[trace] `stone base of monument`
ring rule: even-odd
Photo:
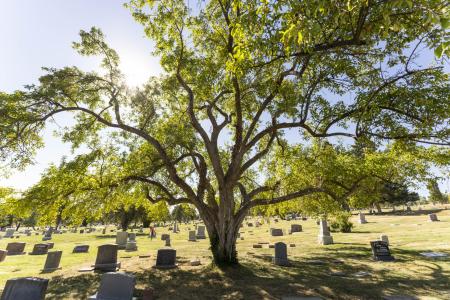
[[[49,273],[53,272],[57,270],[61,270],[62,268],[63,267],[59,267],[57,268],[53,268],[43,269],[42,268],[41,273]]]
[[[322,245],[328,245],[333,244],[333,237],[331,236],[318,236],[318,243]]]
[[[42,240],[43,241],[51,240],[53,238],[51,237],[43,237]]]
[[[272,263],[279,266],[291,266],[290,262],[288,261],[290,260],[285,259],[281,259],[273,257],[272,259]]]
[[[118,244],[118,248],[117,246],[118,250],[125,250],[126,248],[126,244]]]
[[[206,236],[204,235],[198,235],[197,234],[196,239],[206,239]]]
[[[95,271],[113,272],[117,271],[121,267],[121,263],[119,262],[115,263],[107,264],[100,264],[92,265]]]
[[[178,264],[170,265],[156,265],[156,264],[152,266],[152,268],[159,269],[170,269],[177,268],[178,266]]]
[[[366,224],[369,223],[365,220],[359,220],[359,224]]]
[[[7,256],[24,255],[27,254],[25,253],[27,252],[9,252],[8,251]]]

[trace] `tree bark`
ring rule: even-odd
[[[222,222],[215,222],[214,226],[206,225],[209,237],[214,263],[218,266],[236,265],[238,262],[236,247],[237,231],[233,225],[229,223],[219,224]]]

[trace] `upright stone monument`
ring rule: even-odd
[[[52,252],[48,252],[44,267],[43,271],[46,272],[51,272],[60,268],[59,266],[62,254],[62,251],[50,251]]]
[[[100,285],[98,292],[94,295],[88,298],[88,300],[96,300],[101,299],[110,300],[129,300],[133,299],[133,293],[135,285],[135,279],[134,275],[122,273],[114,272],[112,273],[106,273],[102,275]]]
[[[53,227],[49,227],[49,229],[45,232],[43,237],[42,240],[43,241],[51,240],[52,238],[53,231]]]
[[[118,267],[119,269],[120,267],[120,262],[117,262],[118,246],[119,245],[113,244],[106,244],[98,247],[97,257],[96,258],[95,265],[93,265],[94,269],[97,270],[110,272],[112,271],[116,271]]]
[[[31,277],[26,277],[22,278],[16,278],[7,280],[6,284],[1,297],[1,300],[44,300],[49,280],[47,279]]]
[[[38,243],[40,244],[35,244],[31,253],[28,254],[32,255],[43,255],[47,254],[49,249],[49,245],[46,243]]]
[[[327,222],[325,219],[321,219],[319,223],[319,233],[318,240],[319,244],[326,245],[333,244],[333,239],[328,228]]]
[[[205,226],[201,225],[199,225],[198,227],[197,225],[197,229],[196,238],[199,239],[206,239],[205,230]]]
[[[187,241],[196,242],[196,234],[195,230],[191,230],[190,232],[189,230],[189,240]]]
[[[21,255],[26,253],[24,251],[26,243],[22,242],[11,242],[13,243],[8,243],[6,248],[7,254],[8,256],[15,255]]]
[[[386,242],[382,241],[371,241],[370,244],[372,249],[373,259],[379,261],[393,261],[395,260],[393,256],[391,255],[388,244]]]
[[[126,231],[116,232],[116,244],[118,245],[118,249],[126,249],[126,245],[128,240],[128,233]]]
[[[4,236],[2,237],[7,238],[12,238],[14,236],[15,230],[14,228],[7,228]]]
[[[389,245],[389,241],[388,236],[383,234],[384,235],[380,235],[380,240],[384,242],[388,245]]]
[[[172,249],[168,249],[166,248],[164,249],[159,249],[157,253],[157,258],[155,268],[160,268],[165,269],[174,268],[177,266],[176,263],[176,250]]]
[[[287,247],[285,243],[281,242],[277,242],[274,246],[275,250],[275,255],[273,258],[272,262],[277,265],[282,266],[288,266],[290,265],[289,261],[287,257]]]
[[[171,247],[171,242],[170,238],[167,238],[165,241],[165,246],[167,247]]]
[[[291,224],[290,234],[291,232],[291,234],[294,233],[302,232],[302,225],[296,224]]]
[[[282,229],[278,228],[270,228],[271,237],[272,236],[283,236],[283,232]]]
[[[73,249],[72,253],[88,253],[89,249],[89,245],[76,245]]]
[[[365,214],[363,213],[359,213],[359,223],[362,224],[366,224],[367,222],[365,216]]]
[[[431,213],[430,215],[429,213],[429,219],[432,223],[433,222],[439,221],[436,214],[435,213]]]
[[[136,235],[135,233],[132,233],[128,234],[128,241],[126,245],[126,251],[137,251]]]
[[[6,250],[0,250],[0,262],[3,262],[5,260],[7,253],[7,252]]]

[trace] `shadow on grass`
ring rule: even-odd
[[[195,268],[189,268],[184,265],[189,259],[179,258],[177,262],[184,266],[177,269],[169,270],[146,269],[134,273],[137,282],[134,296],[141,297],[145,289],[151,289],[155,299],[280,299],[284,296],[317,296],[327,299],[381,299],[385,295],[413,295],[435,294],[448,295],[450,283],[450,274],[441,267],[437,261],[420,256],[425,250],[412,251],[392,248],[391,250],[397,262],[372,264],[370,247],[356,245],[337,249],[327,248],[324,254],[305,257],[291,257],[292,267],[281,267],[271,264],[271,255],[254,253],[242,260],[240,266],[219,269],[211,265]],[[46,299],[56,300],[70,298],[83,299],[97,291],[100,276],[96,274],[83,274],[78,276],[69,278],[56,277],[50,281]],[[411,277],[408,273],[394,272],[402,268],[402,262],[413,262],[422,269],[419,275]],[[368,272],[359,278],[358,272]]]

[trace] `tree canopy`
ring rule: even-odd
[[[131,200],[144,198],[154,203],[164,201],[171,205],[188,203],[196,207],[207,228],[215,261],[219,263],[237,263],[235,241],[241,223],[250,210],[258,206],[331,195],[321,178],[293,183],[296,174],[310,172],[302,158],[295,155],[318,138],[334,146],[343,138],[349,145],[356,143],[363,149],[383,149],[391,140],[406,145],[425,144],[450,145],[450,88],[443,64],[449,53],[448,2],[433,0],[409,1],[337,0],[299,1],[277,0],[220,0],[198,1],[194,9],[187,6],[190,1],[172,0],[159,1],[133,0],[126,5],[155,45],[154,54],[159,56],[165,73],[160,78],[150,78],[147,84],[135,89],[128,88],[119,67],[119,56],[106,43],[102,32],[96,28],[80,32],[81,40],[72,45],[81,55],[102,57],[101,71],[85,72],[76,67],[48,68],[37,84],[11,94],[0,93],[0,113],[7,117],[0,119],[0,157],[16,168],[28,164],[36,150],[42,146],[41,132],[57,113],[72,113],[76,125],[62,130],[61,137],[76,148],[83,144],[93,145],[94,152],[101,148],[102,182],[91,182],[103,194],[120,195],[107,205],[117,205],[128,192]],[[331,164],[325,157],[320,163],[335,169],[330,172],[352,176],[352,168],[361,168],[344,155],[335,161],[330,145]],[[437,59],[432,63],[421,65],[419,61],[423,51],[435,52]],[[279,184],[280,165],[296,169]],[[335,201],[349,190],[342,186]],[[83,198],[95,206],[95,199]]]

